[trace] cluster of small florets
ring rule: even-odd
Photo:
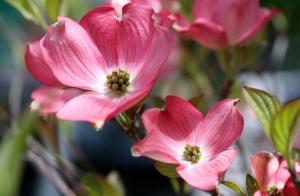
[[[127,72],[121,69],[117,70],[119,71],[113,71],[112,74],[107,75],[107,84],[108,88],[115,92],[126,92],[128,87],[130,84],[129,82],[130,76]]]
[[[184,147],[183,158],[186,161],[192,162],[190,163],[195,164],[200,160],[201,155],[200,148],[197,146],[193,146],[189,144],[188,144]]]

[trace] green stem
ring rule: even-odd
[[[178,186],[179,184],[178,196],[184,196],[188,195],[186,194],[184,189],[185,185],[185,183],[183,179],[182,178],[178,178]]]

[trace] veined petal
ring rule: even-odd
[[[271,186],[275,186],[280,190],[282,190],[290,177],[290,171],[289,173],[287,163],[286,161],[282,159],[281,161],[279,158],[279,167],[277,171],[276,172],[271,184],[268,185]],[[296,163],[296,172],[297,170],[297,165],[299,168],[299,165],[300,164]]]
[[[124,6],[122,12],[122,16],[117,16],[113,7],[109,6],[102,6],[94,9],[89,12],[81,19],[80,23],[89,33],[94,40],[103,56],[108,66],[112,69],[122,68],[131,73],[136,67],[140,66],[137,62],[138,58],[145,52],[144,48],[148,47],[149,41],[153,34],[154,22],[153,18],[154,11],[150,7],[142,6],[130,3]]]
[[[242,33],[236,42],[237,43],[242,43],[247,41],[254,36],[254,34],[258,32],[271,20],[273,16],[279,13],[279,10],[275,9],[269,10],[260,9],[257,14],[251,26],[249,26],[249,28],[245,30],[243,34]]]
[[[81,93],[81,91],[77,89],[71,88],[67,88],[63,86],[44,86],[34,91],[31,96],[33,100],[32,104],[31,105],[31,110],[36,111],[41,114],[44,115],[53,114],[59,111],[65,104],[67,102]]]
[[[226,99],[219,102],[210,109],[208,113],[205,117],[201,126],[201,128],[197,135],[197,143],[204,148],[207,153],[212,154],[218,153],[226,149],[237,141],[240,136],[242,132],[243,126],[244,121],[242,116],[239,111],[235,106],[239,99]]]
[[[175,40],[172,33],[167,29],[157,25],[154,30],[151,36],[147,45],[144,49],[143,53],[137,58],[136,64],[140,66],[136,67],[129,67],[129,65],[126,65],[127,69],[132,70],[133,77],[135,78],[133,82],[134,86],[138,89],[149,88],[153,86],[159,75],[172,50],[175,43]]]
[[[229,46],[229,44],[226,33],[222,26],[219,25],[208,20],[202,18],[198,18],[190,27],[187,33],[189,35],[201,44],[203,44],[205,47],[213,49],[217,49],[224,48]]]
[[[226,171],[228,169],[237,153],[237,151],[233,149],[228,149],[215,156],[211,157],[204,158],[204,160],[199,159],[201,160],[198,164],[192,165],[182,165],[180,166],[176,169],[179,175],[189,184],[193,187],[199,189],[208,191],[216,188],[220,179],[221,178],[222,178]]]
[[[279,168],[279,162],[277,158],[272,153],[266,152],[262,151],[264,152],[260,152],[254,156],[251,157],[250,160],[252,171],[259,185],[261,191],[266,191],[271,181],[273,181],[278,168]]]
[[[187,101],[175,96],[168,96],[166,99],[166,106],[164,110],[154,109],[147,110],[142,117],[143,123],[145,127],[148,132],[148,134],[144,139],[133,146],[132,151],[135,156],[146,156],[159,161],[173,163],[178,163],[182,162],[182,157],[184,150],[186,144],[195,145],[195,136],[196,130],[200,128],[201,122],[204,116]]]
[[[226,1],[219,1],[215,4],[215,8],[211,20],[216,23],[223,27],[231,44],[236,44],[236,42],[244,32],[248,30],[256,19],[256,16],[259,10],[259,0],[228,0]]]
[[[57,114],[58,118],[66,120],[79,121],[85,121],[90,122],[96,125],[98,129],[102,128],[103,124],[110,119],[120,113],[123,112],[131,107],[139,101],[144,97],[145,97],[147,92],[133,93],[135,92],[129,92],[121,96],[117,96],[109,92],[104,94],[100,94],[96,92],[86,92],[68,102]]]
[[[105,71],[106,71],[103,59],[97,48],[83,28],[79,24],[72,20],[64,17],[59,17],[59,22],[49,27],[48,31],[41,41],[41,45],[45,60],[59,81],[67,86],[76,87],[88,90],[92,90],[101,91],[106,80]]]
[[[179,164],[180,162],[181,156],[180,152],[183,151],[184,147],[181,143],[175,140],[173,140],[169,137],[158,131],[150,131],[147,136],[142,140],[133,145],[131,149],[132,155],[136,157],[145,156],[152,159],[162,162],[173,164]],[[154,114],[160,112],[157,110],[152,109],[152,111],[147,111],[150,112],[154,115]],[[154,119],[151,120],[156,120],[154,123],[158,120],[154,117],[153,117]]]
[[[26,46],[25,55],[25,61],[27,68],[33,77],[43,83],[47,85],[60,85],[61,83],[57,80],[49,66],[45,61],[43,57],[42,51],[40,45],[40,40],[37,40],[30,43]]]

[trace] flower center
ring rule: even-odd
[[[268,196],[282,196],[282,193],[274,186],[272,187],[268,187],[267,190]]]
[[[121,69],[117,70],[119,71],[113,71],[111,74],[107,75],[107,87],[113,91],[114,92],[122,93],[127,91],[128,88],[130,84],[129,82],[130,76],[127,72]]]
[[[192,163],[193,164],[197,164],[201,157],[201,154],[200,147],[196,146],[193,146],[189,144],[186,144],[185,148],[184,146],[183,158],[184,160]]]

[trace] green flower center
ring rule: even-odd
[[[201,155],[200,147],[196,146],[193,146],[189,144],[185,144],[187,145],[184,148],[183,156],[183,160],[190,162],[193,164],[194,164],[198,163],[199,159],[200,161]]]
[[[111,74],[107,75],[107,87],[114,92],[121,93],[122,93],[126,92],[130,84],[129,82],[130,76],[127,72],[121,69],[117,70],[119,71],[113,71]]]
[[[267,190],[268,196],[282,196],[282,193],[274,186],[272,187],[268,187]]]

